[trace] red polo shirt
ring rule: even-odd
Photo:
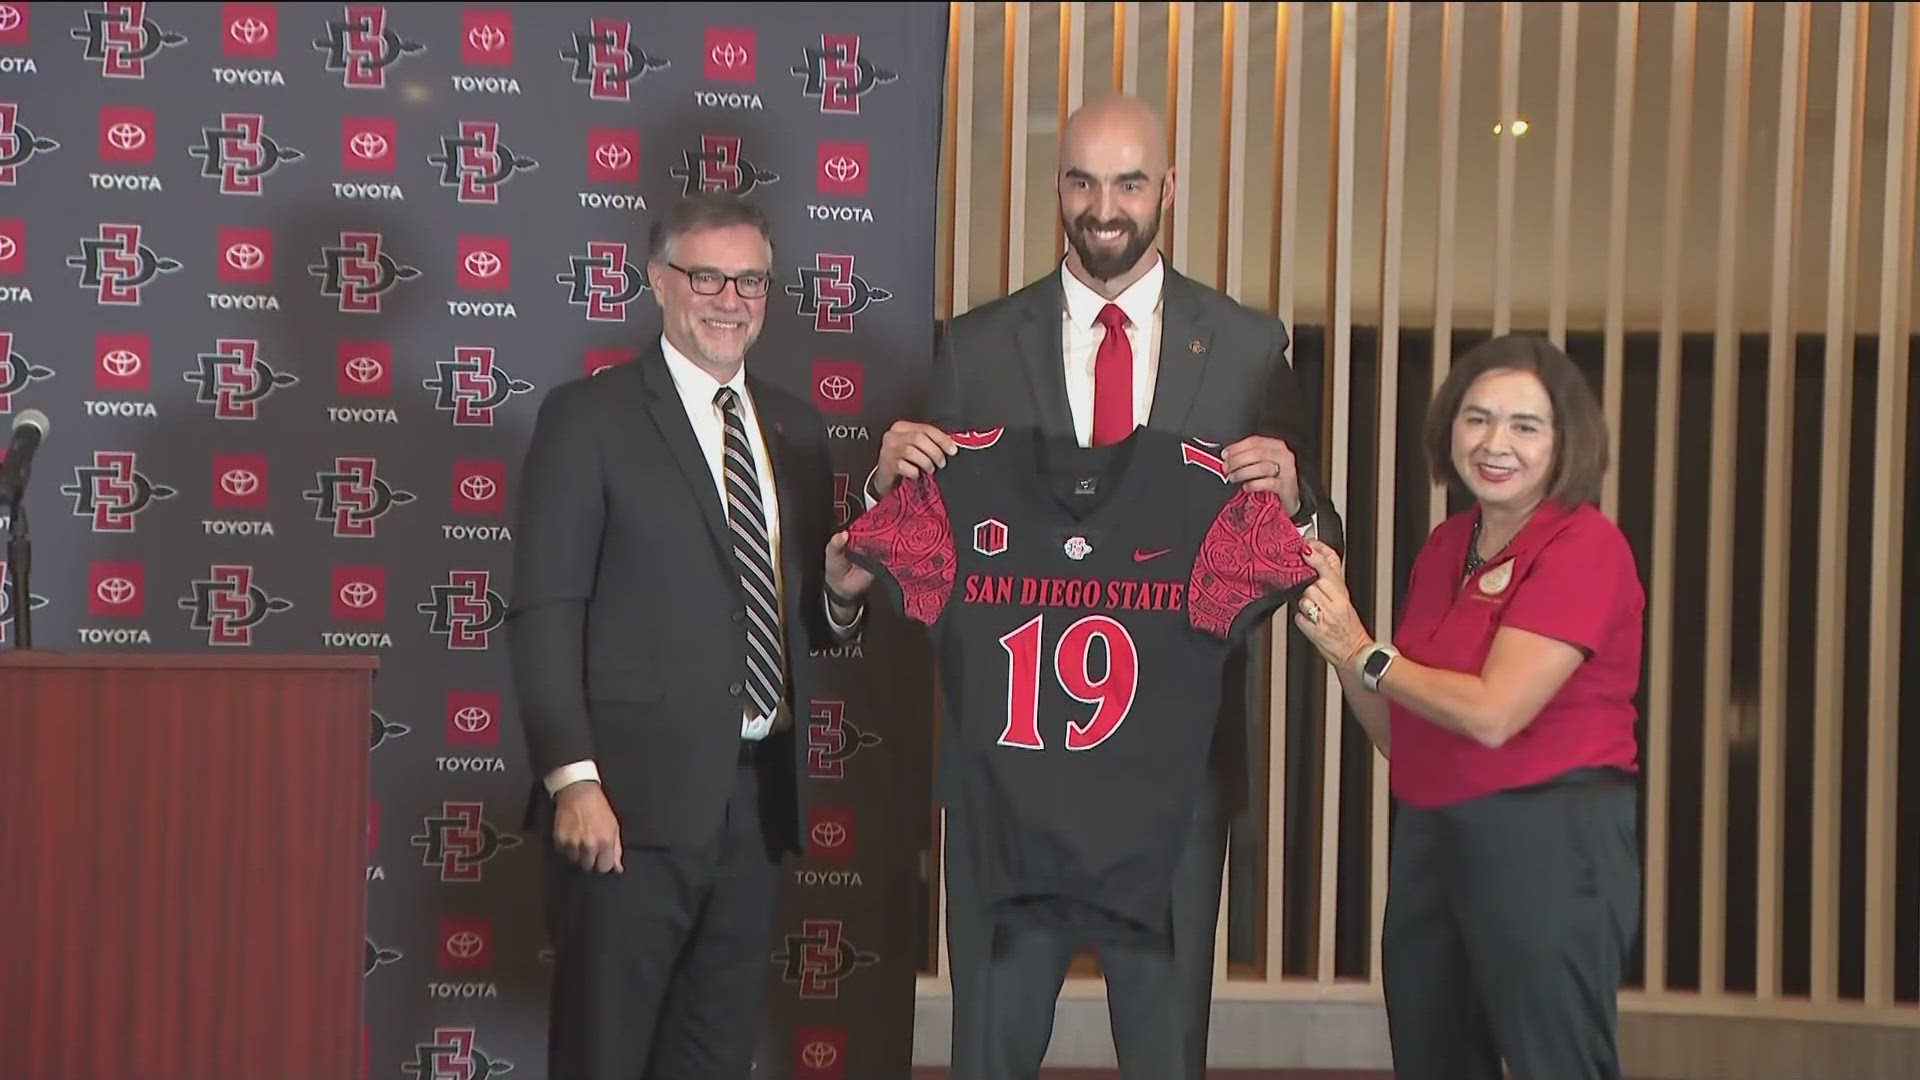
[[[1551,502],[1540,507],[1504,551],[1463,581],[1464,559],[1479,508],[1466,509],[1442,522],[1432,533],[1413,566],[1402,618],[1393,641],[1403,656],[1421,665],[1478,675],[1500,626],[1521,628],[1578,646],[1587,658],[1527,726],[1496,750],[1438,726],[1396,702],[1391,707],[1390,790],[1409,804],[1428,808],[1540,782],[1577,767],[1609,766],[1638,771],[1634,698],[1641,676],[1644,594],[1630,545],[1616,525],[1591,504],[1568,510]]]

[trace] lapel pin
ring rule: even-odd
[[[1204,352],[1206,347],[1204,343],[1199,339],[1193,339],[1189,344],[1190,351],[1195,354],[1199,354]]]

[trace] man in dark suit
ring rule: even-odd
[[[1056,272],[951,321],[931,371],[925,423],[898,422],[886,434],[866,496],[876,500],[898,481],[938,469],[956,448],[946,432],[997,426],[1030,426],[1092,446],[1118,441],[1139,424],[1224,442],[1230,481],[1276,492],[1302,531],[1342,550],[1342,524],[1336,509],[1319,497],[1306,409],[1285,353],[1290,340],[1282,324],[1172,270],[1157,248],[1162,212],[1172,205],[1175,178],[1166,160],[1165,128],[1147,106],[1129,97],[1091,102],[1073,115],[1062,133],[1057,177],[1060,211],[1070,250]],[[1245,705],[1245,650],[1227,664],[1224,704],[1214,741],[1207,798],[1193,821],[1174,880],[1170,915],[1174,953],[1107,949],[1101,954],[1118,1063],[1127,1080],[1202,1079],[1205,1068],[1216,925],[1229,817],[1247,805],[1249,731]],[[953,1080],[991,1080],[983,1063],[986,1043],[1046,1046],[1054,1016],[1051,1009],[990,1010],[983,987],[985,967],[1056,996],[1070,964],[1074,942],[1061,936],[1039,953],[1000,955],[965,858],[969,830],[955,798],[966,762],[948,728],[940,741],[936,796],[947,809],[945,879],[953,1006]]]
[[[737,199],[706,195],[681,202],[652,225],[647,279],[663,313],[663,335],[630,364],[553,388],[541,406],[521,479],[508,640],[534,776],[530,828],[546,837],[547,926],[556,957],[548,1042],[554,1080],[745,1080],[752,1067],[775,910],[778,859],[801,848],[804,740],[797,738],[794,702],[808,700],[807,671],[790,658],[852,639],[863,615],[857,599],[872,579],[844,559],[844,535],[832,533],[832,483],[821,418],[808,403],[746,371],[746,354],[761,330],[772,273],[772,235],[760,211]]]

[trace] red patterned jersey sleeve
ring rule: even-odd
[[[1240,487],[1216,516],[1200,546],[1188,585],[1188,616],[1191,627],[1225,639],[1237,635],[1287,601],[1318,576],[1305,559],[1310,549],[1274,492],[1253,492]]]
[[[957,559],[949,516],[937,484],[928,477],[903,480],[848,527],[848,557],[876,575],[876,584],[889,590],[906,617],[930,627],[938,620],[954,588]]]

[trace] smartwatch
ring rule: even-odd
[[[1378,692],[1380,681],[1399,654],[1398,650],[1389,644],[1375,644],[1364,652],[1358,664],[1358,670],[1362,683],[1368,691]]]

